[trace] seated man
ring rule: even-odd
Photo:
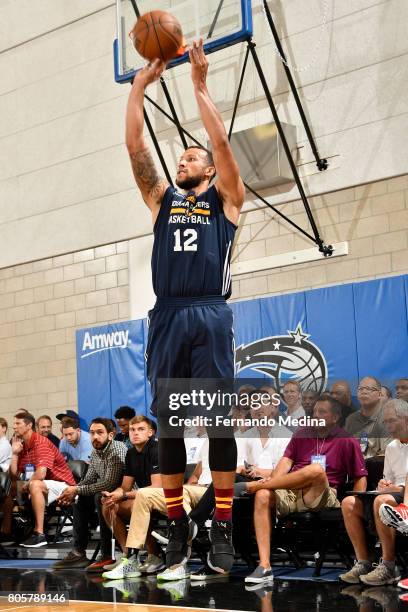
[[[102,496],[102,512],[107,524],[112,525],[115,537],[124,554],[119,564],[109,572],[107,578],[123,577],[122,570],[122,565],[126,564],[126,555],[128,551],[126,545],[127,531],[126,526],[130,519],[135,498],[138,492],[135,488],[161,487],[161,478],[158,466],[158,443],[155,439],[152,423],[146,416],[139,415],[132,418],[129,423],[129,436],[133,446],[126,455],[124,476],[121,485],[112,492],[103,491]],[[148,557],[145,566],[138,566],[137,577],[142,572],[153,573],[165,567],[161,556],[161,551],[154,539],[148,537],[146,542],[148,553]],[[128,572],[127,577],[133,576]]]
[[[342,408],[342,414],[341,418],[339,422],[339,426],[344,427],[347,418],[351,414],[359,410],[353,403],[352,398],[352,392],[348,381],[344,380],[338,380],[333,382],[330,390],[330,394],[341,404]]]
[[[379,380],[371,376],[366,376],[360,382],[357,391],[357,396],[360,406],[360,410],[349,415],[346,420],[344,428],[350,434],[359,438],[362,451],[365,459],[384,454],[386,447],[391,440],[388,436],[386,427],[383,422],[383,402],[381,398],[381,384]]]
[[[44,520],[45,506],[53,503],[68,486],[76,482],[63,457],[58,450],[47,437],[42,436],[35,432],[35,418],[30,414],[25,412],[15,414],[13,426],[14,432],[12,443],[12,456],[9,473],[13,483],[10,494],[3,503],[3,519],[2,528],[3,540],[7,539],[7,535],[11,532],[11,521],[15,495],[17,491],[17,480],[28,465],[34,466],[34,472],[29,481],[23,485],[22,490],[29,493],[35,521],[34,532],[21,546],[31,548],[46,546],[47,542],[44,532]]]
[[[7,420],[1,417],[0,418],[0,471],[7,472],[9,468],[11,460],[12,451],[11,450],[11,446],[6,436],[8,425]]]
[[[123,442],[128,448],[132,448],[132,444],[129,437],[129,428],[130,420],[135,417],[136,413],[134,409],[128,406],[122,406],[117,409],[114,415],[116,423],[120,430],[120,432],[115,434],[115,440]]]
[[[321,420],[324,425],[300,428],[293,436],[272,475],[268,478],[246,484],[248,492],[255,493],[254,524],[260,559],[259,565],[252,574],[245,578],[245,582],[258,583],[271,579],[273,575],[270,563],[270,546],[272,530],[271,510],[282,516],[293,512],[306,511],[318,511],[324,508],[340,506],[336,493],[337,489],[345,483],[347,478],[354,480],[355,490],[365,490],[367,473],[359,444],[337,425],[341,412],[341,406],[328,394],[322,394],[315,405],[313,417]]]
[[[46,437],[59,449],[60,439],[52,433],[52,419],[47,415],[43,415],[37,418],[36,425],[37,433],[42,436]]]
[[[284,383],[282,390],[282,396],[287,408],[285,415],[293,419],[293,425],[289,426],[291,430],[296,430],[297,428],[296,420],[306,415],[302,405],[301,388],[297,380],[289,380]]]
[[[115,429],[111,419],[98,417],[92,420],[89,432],[94,450],[91,455],[89,467],[85,476],[78,484],[65,489],[57,501],[63,505],[72,504],[78,495],[78,500],[73,505],[73,516],[74,548],[65,558],[54,563],[53,569],[86,568],[90,572],[98,572],[103,571],[103,566],[113,562],[111,558],[111,533],[103,518],[100,501],[101,491],[113,491],[118,487],[122,480],[124,470],[127,447],[121,442],[114,441]],[[89,524],[95,516],[95,504],[98,514],[100,527],[101,545],[100,559],[91,564],[86,555],[86,549],[89,538]]]
[[[406,451],[406,441],[408,437],[408,404],[401,400],[389,400],[384,407],[384,423],[394,440],[385,448],[384,478],[379,481],[377,489],[383,493],[375,497],[372,509],[377,533],[381,542],[382,556],[381,563],[372,569],[365,534],[365,515],[363,501],[359,498],[354,496],[346,497],[342,503],[342,509],[345,525],[354,549],[356,557],[356,562],[353,568],[340,576],[341,580],[353,584],[361,582],[373,586],[391,584],[399,580],[400,576],[395,561],[395,532],[391,527],[395,526],[393,520],[397,513],[397,509],[403,500],[403,490],[408,469],[408,461]]]
[[[58,448],[67,461],[74,460],[81,460],[89,463],[91,454],[93,449],[89,433],[81,430],[79,427],[79,420],[65,416],[61,423],[61,428],[63,437]]]

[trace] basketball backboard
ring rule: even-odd
[[[252,36],[252,21],[251,0],[117,0],[117,37],[114,43],[114,57],[115,79],[118,83],[130,82],[134,75],[147,62],[135,50],[129,37],[129,33],[132,29],[139,15],[154,10],[164,10],[174,15],[180,21],[185,39],[188,45],[194,39],[203,38],[205,50],[207,54],[248,39]],[[188,57],[187,53],[167,64],[169,68],[187,61]]]

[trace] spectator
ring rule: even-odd
[[[357,412],[358,408],[353,404],[352,399],[352,394],[350,386],[346,380],[338,380],[333,383],[331,389],[330,393],[342,406],[342,415],[339,424],[340,427],[344,427],[347,419],[350,414]]]
[[[47,415],[43,415],[38,418],[36,422],[36,429],[38,434],[42,436],[46,437],[53,443],[56,448],[59,448],[59,444],[60,442],[59,438],[52,433],[52,419]]]
[[[6,419],[0,417],[0,470],[4,472],[8,470],[11,460],[11,455],[12,453],[10,444],[6,437],[8,426]]]
[[[387,386],[383,385],[381,387],[381,399],[382,399],[384,403],[390,399],[392,399],[392,393],[390,389]]]
[[[298,382],[294,380],[289,380],[284,383],[282,390],[282,395],[287,408],[285,415],[292,418],[293,420],[298,419],[303,416],[305,416],[305,412],[302,405],[301,400],[301,390],[300,386]],[[288,426],[293,430],[297,428],[297,424],[295,422],[292,426]]]
[[[408,378],[401,378],[397,380],[396,385],[396,397],[397,399],[401,399],[407,402],[408,402]]]
[[[360,410],[352,414],[350,414],[346,421],[345,428],[348,433],[352,435],[360,438],[361,449],[365,459],[375,456],[384,454],[386,447],[390,441],[387,430],[384,425],[383,420],[383,403],[380,396],[381,390],[381,383],[374,377],[369,376],[362,379],[359,384],[357,397],[360,404]]]
[[[121,485],[112,492],[102,492],[102,512],[106,522],[113,524],[114,534],[124,554],[119,564],[104,576],[113,579],[133,576],[130,572],[129,563],[126,556],[128,551],[126,546],[127,530],[126,526],[130,519],[133,505],[137,492],[135,485],[140,489],[150,487],[160,488],[162,484],[158,464],[158,443],[155,439],[152,424],[149,418],[140,415],[132,418],[129,423],[129,434],[132,445],[126,455],[124,476]],[[146,562],[147,573],[153,573],[165,567],[160,554],[160,550],[154,539],[148,536],[147,541],[148,558]],[[137,568],[137,577],[146,568],[142,567]]]
[[[116,489],[121,483],[124,470],[127,448],[123,443],[114,440],[115,430],[110,419],[98,417],[92,420],[90,427],[90,436],[94,450],[91,455],[89,467],[85,476],[78,485],[70,486],[63,492],[58,501],[63,505],[70,505],[78,495],[78,500],[73,506],[74,549],[63,559],[53,565],[54,569],[81,568],[87,567],[87,571],[94,572],[101,572],[104,565],[112,563],[111,554],[111,533],[103,518],[100,500],[102,491],[110,492]],[[99,519],[101,540],[101,549],[100,558],[91,565],[86,555],[86,549],[89,537],[88,524],[92,521],[95,511],[95,504],[97,509]]]
[[[45,506],[55,501],[63,491],[75,482],[73,476],[64,459],[58,450],[46,436],[42,436],[35,432],[35,419],[31,414],[23,412],[15,415],[13,424],[14,434],[12,442],[12,456],[9,473],[14,485],[11,490],[3,508],[4,515],[2,529],[6,533],[11,531],[11,517],[13,505],[13,499],[16,492],[16,482],[20,474],[24,472],[26,466],[30,464],[34,466],[34,472],[29,481],[24,484],[22,490],[29,493],[35,521],[34,533],[20,545],[29,548],[35,548],[46,546],[47,542],[44,532],[44,518]]]
[[[293,436],[275,470],[269,478],[247,484],[247,490],[255,495],[254,522],[260,560],[259,565],[252,574],[246,577],[245,581],[257,583],[270,579],[273,575],[270,565],[270,545],[272,530],[271,510],[282,516],[297,511],[318,511],[324,508],[339,507],[339,502],[336,495],[337,489],[345,483],[347,477],[354,480],[354,489],[365,490],[367,473],[362,454],[357,441],[347,436],[346,432],[337,425],[341,412],[341,406],[328,394],[322,394],[316,403],[313,416],[323,421],[325,426],[300,428]]]
[[[238,401],[237,405],[232,408],[232,417],[234,425],[234,431],[238,436],[248,430],[251,427],[241,422],[250,417],[250,403],[249,398],[251,393],[257,389],[251,385],[242,385],[238,390],[237,394],[238,396]]]
[[[134,409],[128,406],[122,406],[116,410],[114,415],[117,425],[120,429],[120,433],[117,433],[114,440],[123,442],[128,448],[132,448],[132,444],[129,437],[129,422],[136,414]]]
[[[65,417],[62,421],[61,426],[63,437],[60,443],[59,449],[61,453],[67,461],[74,460],[81,460],[89,463],[91,454],[93,449],[89,433],[81,430],[79,427],[79,421],[73,418]]]
[[[312,417],[313,411],[314,407],[319,395],[317,391],[311,389],[307,389],[302,392],[302,405],[304,409],[306,416]]]
[[[405,443],[408,438],[408,404],[401,400],[389,400],[384,407],[384,423],[394,440],[385,448],[384,477],[379,481],[377,489],[383,493],[375,497],[372,509],[377,533],[381,544],[382,556],[380,564],[372,567],[370,562],[365,533],[365,509],[362,500],[354,496],[346,497],[342,503],[342,509],[345,525],[355,551],[356,561],[353,569],[339,576],[343,581],[354,584],[361,582],[368,585],[377,586],[392,584],[400,579],[399,571],[395,563],[395,531],[390,527],[395,526],[395,513],[403,500],[404,486],[408,469],[408,460]]]
[[[85,420],[79,416],[77,412],[75,410],[69,409],[64,413],[60,413],[56,415],[56,419],[60,421],[62,425],[62,423],[65,418],[73,418],[79,421],[79,425],[81,429],[81,431],[88,431],[88,426]],[[61,432],[62,434],[62,429]]]

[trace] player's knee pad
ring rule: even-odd
[[[209,466],[212,471],[235,471],[237,464],[237,446],[234,436],[226,438],[209,438]]]
[[[165,475],[169,475],[183,473],[185,472],[186,464],[186,454],[184,438],[159,438],[158,452],[160,473]]]

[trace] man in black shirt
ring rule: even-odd
[[[60,439],[52,433],[52,419],[47,415],[42,415],[37,419],[36,423],[37,433],[42,436],[46,437],[53,443],[56,448],[59,448]]]
[[[112,492],[102,492],[102,510],[106,523],[113,527],[114,534],[123,552],[125,557],[127,553],[126,541],[127,535],[126,525],[130,519],[133,505],[137,492],[135,488],[158,487],[162,486],[158,463],[158,443],[154,436],[155,428],[149,418],[141,415],[132,418],[129,422],[129,435],[132,446],[127,453],[125,463],[125,470],[121,486]],[[159,556],[160,549],[154,539],[148,538],[146,542],[148,553],[147,565],[154,567],[154,571],[163,568],[164,564]],[[141,575],[139,569],[148,569],[143,567],[134,570],[134,577]],[[128,572],[126,577],[132,577]]]

